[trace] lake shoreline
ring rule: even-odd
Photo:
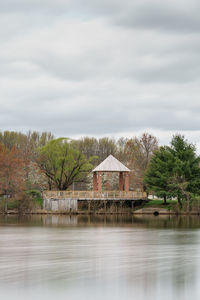
[[[0,212],[0,215],[68,215],[66,216],[75,215],[94,215],[92,216],[99,215],[148,215],[153,215],[155,216],[162,215],[185,216],[191,216],[193,215],[200,216],[200,212],[191,211],[190,213],[185,212],[165,211],[159,209],[159,208],[155,208],[150,211],[140,211],[143,209],[137,210],[139,211],[113,212],[94,212],[82,211],[76,212],[56,211],[48,211],[40,210],[27,212],[23,212],[15,211],[11,210],[6,212]]]

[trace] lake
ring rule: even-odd
[[[66,216],[36,215],[34,216],[0,216],[0,290],[2,299],[28,299],[47,300],[58,299],[82,300],[117,299],[130,300],[128,299],[169,300],[177,299],[186,300],[191,299],[196,300],[200,298],[200,217],[150,216],[129,216],[125,215],[99,216]]]

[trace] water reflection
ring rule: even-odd
[[[0,288],[1,294],[6,299],[56,299],[98,299],[153,299],[199,299],[200,291],[198,284],[200,277],[200,217],[144,216],[110,215],[88,216],[67,216],[49,215],[39,216],[0,216]]]
[[[191,229],[200,228],[200,216],[178,216],[162,215],[158,216],[150,215],[133,215],[121,214],[105,215],[100,215],[37,215],[8,215],[6,216],[0,215],[0,226],[38,226],[55,227],[78,226],[110,226],[119,226],[123,227],[126,226],[148,228],[185,229]]]

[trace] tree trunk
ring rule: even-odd
[[[190,210],[190,197],[188,193],[186,194],[187,204],[187,214],[189,214]]]
[[[52,190],[52,185],[50,180],[48,180],[49,191],[50,190]]]
[[[5,205],[5,212],[7,215],[8,209],[8,198],[6,194]]]
[[[164,199],[164,203],[162,204],[167,205],[167,198],[165,194]]]
[[[178,196],[178,203],[180,207],[181,208],[182,208],[182,204],[180,196]]]

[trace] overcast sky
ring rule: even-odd
[[[50,131],[57,136],[79,137],[84,136],[105,136],[118,137],[123,135],[130,137],[146,131],[156,134],[161,143],[168,143],[174,133],[181,132],[191,141],[200,144],[200,19],[200,1],[196,0],[100,0],[7,0],[0,3],[0,130],[14,130],[27,132],[27,130]]]

